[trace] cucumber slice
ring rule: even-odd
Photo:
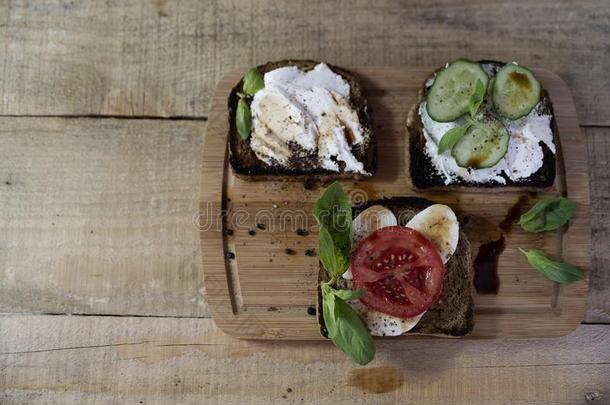
[[[529,114],[532,109],[537,105],[540,100],[541,90],[541,85],[530,70],[521,66],[514,64],[509,64],[504,67],[496,74],[493,89],[493,101],[496,111],[503,116],[509,119],[514,120]]]
[[[509,143],[509,133],[500,120],[489,118],[481,122],[476,122],[469,128],[465,134],[454,146],[451,153],[460,167],[477,169],[493,167],[502,159],[507,152]]]
[[[477,63],[462,59],[453,62],[447,67],[438,73],[431,88],[428,90],[426,107],[428,113],[432,119],[438,122],[450,122],[455,120],[469,111],[469,101],[474,91],[477,80],[482,80],[486,90],[490,79],[481,66]]]

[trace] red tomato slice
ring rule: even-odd
[[[401,226],[392,226],[379,229],[362,241],[353,253],[351,266],[354,288],[362,288],[365,293],[360,300],[370,308],[386,314],[403,318],[409,318],[422,313],[438,301],[442,289],[445,270],[442,260],[437,250],[428,239],[416,230]]]

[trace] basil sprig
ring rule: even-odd
[[[438,154],[441,154],[448,150],[451,150],[456,143],[461,139],[473,123],[467,122],[466,124],[453,128],[447,131],[443,136],[440,141],[438,145]]]
[[[256,68],[251,68],[244,77],[243,90],[245,94],[249,95],[253,95],[260,89],[264,88],[264,81],[263,77]]]
[[[536,233],[546,231],[554,230],[559,228],[569,221],[575,210],[577,204],[573,201],[563,197],[548,197],[538,202],[528,211],[520,217],[519,224],[525,231]]]
[[[323,317],[329,337],[335,345],[358,364],[363,365],[371,361],[375,353],[375,346],[369,331],[355,310],[349,305],[348,301],[360,298],[363,294],[363,290],[337,290],[332,287],[336,280],[348,269],[351,259],[351,243],[350,239],[352,216],[351,203],[339,183],[336,182],[329,186],[321,198],[316,202],[313,211],[319,226],[319,242],[318,246],[320,260],[330,276],[330,280],[321,284]]]
[[[486,91],[484,83],[478,78],[475,85],[475,89],[469,100],[469,108],[470,118],[474,118],[480,107],[484,99]]]
[[[525,254],[530,265],[535,269],[542,273],[546,277],[551,280],[560,283],[571,283],[580,280],[584,277],[583,273],[576,267],[567,263],[555,261],[548,257],[545,253],[540,250],[534,249],[527,251],[523,249],[519,248],[522,253]]]
[[[554,230],[559,228],[569,221],[575,210],[577,204],[573,201],[563,197],[547,197],[537,203],[528,211],[520,217],[519,223],[525,231],[535,233]],[[518,248],[526,256],[529,264],[550,280],[560,283],[569,283],[577,281],[584,277],[582,271],[573,265],[563,262],[554,261],[542,251],[537,249],[526,251],[524,249]]]
[[[243,140],[247,139],[250,133],[252,124],[250,108],[244,98],[240,98],[238,101],[236,115],[236,125],[238,132],[240,136]]]
[[[469,100],[469,112],[470,116],[466,118],[466,123],[457,127],[452,128],[445,133],[438,144],[438,154],[442,154],[448,150],[451,150],[454,146],[465,134],[472,125],[476,125],[475,117],[485,97],[486,91],[484,83],[479,78],[475,85],[475,89]]]
[[[375,352],[375,348],[373,340],[368,330],[358,315],[345,299],[354,299],[362,295],[348,290],[333,290],[328,283],[322,283],[323,311],[323,316],[328,334],[333,343],[354,361],[360,365],[364,365],[368,363],[374,358]]]
[[[335,182],[329,186],[323,195],[316,203],[313,209],[313,214],[316,218],[318,222],[320,230],[319,245],[319,255],[322,263],[331,276],[339,277],[348,269],[351,258],[351,242],[350,238],[352,217],[352,211],[351,202],[339,183]]]
[[[250,134],[252,123],[251,112],[247,99],[252,97],[255,93],[264,87],[264,80],[262,76],[256,68],[251,68],[244,77],[242,89],[243,93],[237,93],[239,97],[236,113],[236,126],[241,139],[246,140]]]

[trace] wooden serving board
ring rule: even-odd
[[[571,332],[582,320],[587,298],[588,279],[569,285],[559,285],[548,280],[531,268],[517,247],[542,249],[587,271],[590,263],[589,185],[585,139],[581,133],[571,94],[565,83],[556,74],[540,69],[533,69],[553,101],[560,136],[556,182],[551,189],[540,193],[500,189],[419,191],[413,190],[408,173],[407,139],[405,124],[407,113],[417,99],[420,85],[434,68],[392,67],[359,67],[350,69],[360,76],[372,111],[378,144],[378,172],[368,181],[343,181],[343,186],[354,202],[393,196],[418,196],[449,205],[459,214],[480,219],[480,224],[470,234],[474,257],[481,241],[493,233],[519,199],[527,199],[526,209],[542,196],[564,194],[576,201],[578,208],[567,229],[540,234],[527,234],[514,224],[506,236],[506,248],[499,260],[500,289],[497,295],[475,295],[475,326],[470,338],[526,338],[559,336]],[[317,248],[317,227],[310,209],[323,191],[323,186],[309,187],[302,182],[251,182],[238,179],[233,174],[227,159],[228,113],[226,99],[247,68],[227,74],[218,84],[212,103],[204,146],[199,224],[201,237],[204,276],[208,302],[215,322],[225,332],[236,337],[254,339],[322,339],[316,317],[308,314],[308,308],[316,306],[317,297],[318,257],[307,253]]]

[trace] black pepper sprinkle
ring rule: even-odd
[[[284,254],[291,255],[295,255],[296,253],[296,251],[295,250],[290,248],[286,248],[284,252],[286,253]]]
[[[258,223],[257,222],[256,227],[261,230],[265,230],[266,229],[266,225],[262,223]]]
[[[225,235],[232,236],[234,232],[233,231],[232,229],[226,229],[225,233],[227,234]]]
[[[310,307],[307,308],[307,314],[311,316],[317,315],[316,314],[316,310],[315,308],[310,306]]]
[[[290,393],[292,392],[292,390],[289,386],[289,388],[287,388],[287,392]]]
[[[305,251],[305,255],[308,256],[315,256],[315,250],[313,249],[308,249]]]
[[[250,230],[249,229],[248,234],[252,236],[256,235],[256,231],[254,230]]]
[[[226,251],[225,256],[227,260],[231,260],[235,258],[235,254],[232,252],[227,252]]]
[[[309,179],[305,181],[303,187],[307,190],[312,190],[314,187],[314,181]]]
[[[296,231],[296,234],[300,236],[307,236],[309,233],[306,229],[300,228],[299,227]]]

